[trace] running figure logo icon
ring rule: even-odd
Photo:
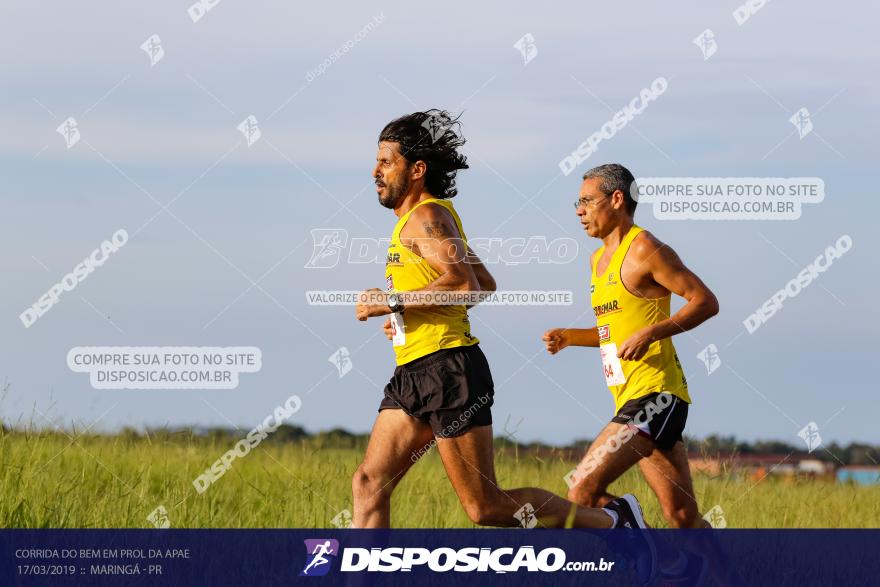
[[[512,46],[519,51],[522,56],[524,61],[524,65],[526,65],[537,56],[538,52],[534,36],[530,33],[526,33]]]
[[[333,539],[305,539],[305,545],[307,554],[307,558],[305,566],[299,575],[312,577],[326,575],[330,569],[331,557],[335,558],[338,554],[339,548],[339,544],[337,540]]]
[[[711,525],[715,529],[722,529],[727,527],[727,522],[722,508],[720,505],[716,505],[706,513],[702,518]]]
[[[240,123],[237,128],[244,136],[246,139],[247,147],[249,148],[261,138],[261,131],[258,125],[258,122],[254,115],[250,115]]]
[[[708,375],[711,375],[721,364],[721,360],[716,345],[712,344],[708,344],[696,357],[703,361],[707,369]]]
[[[815,422],[809,422],[804,428],[799,431],[798,436],[802,438],[806,444],[808,449],[808,452],[811,453],[815,450],[820,447],[822,443],[822,439],[819,433],[819,428]]]
[[[535,510],[531,503],[527,503],[514,513],[514,517],[519,521],[521,526],[528,529],[534,528],[537,525],[538,521]]]
[[[705,29],[700,35],[693,40],[693,43],[699,47],[702,52],[705,62],[717,52],[717,43],[713,31],[710,29]]]
[[[80,133],[77,121],[72,117],[68,117],[62,124],[57,127],[56,131],[64,138],[67,149],[69,149],[79,142],[80,138]]]
[[[343,346],[338,349],[335,353],[328,358],[328,361],[337,367],[340,379],[348,373],[353,367],[350,354],[347,348]]]
[[[314,229],[310,230],[313,241],[313,252],[311,257],[304,267],[309,269],[318,268],[332,268],[337,265],[348,240],[348,235],[347,230],[343,229]]]
[[[793,115],[788,120],[796,127],[800,139],[802,139],[813,130],[813,125],[810,113],[806,108],[802,107]]]
[[[431,114],[422,122],[421,126],[427,130],[430,134],[432,143],[434,143],[444,135],[450,126],[444,123],[441,117],[435,114]]]
[[[164,49],[161,44],[162,42],[159,36],[153,33],[141,46],[140,44],[141,49],[145,51],[149,57],[151,67],[155,66],[165,55]]]

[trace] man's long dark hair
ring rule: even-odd
[[[386,125],[380,134],[379,141],[398,142],[401,154],[411,163],[421,160],[426,163],[425,187],[430,194],[438,198],[452,198],[457,194],[455,179],[458,169],[468,169],[466,157],[456,151],[465,144],[458,117],[453,117],[445,110],[431,109],[424,112],[417,112],[397,118]]]

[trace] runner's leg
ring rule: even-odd
[[[679,441],[669,450],[658,449],[648,458],[640,462],[640,467],[650,487],[658,497],[664,516],[671,527],[678,528],[711,528],[711,525],[702,518],[698,509],[685,448],[683,442]],[[714,536],[710,533],[704,534],[691,534],[690,548],[706,557],[709,562],[709,571],[718,585],[731,585],[734,572]]]
[[[669,525],[674,528],[694,528],[709,527],[698,510],[686,453],[683,442],[679,441],[669,450],[663,450],[658,448],[638,464],[645,478],[660,502],[663,514]]]
[[[434,438],[430,426],[410,416],[401,409],[383,409],[379,413],[374,424],[363,461],[353,475],[352,486],[354,507],[352,526],[356,528],[390,528],[390,502],[392,491]]]
[[[609,422],[591,445],[584,457],[577,467],[573,478],[575,482],[571,487],[567,496],[570,501],[586,507],[602,507],[617,496],[607,493],[608,486],[615,481],[625,472],[643,458],[649,456],[654,450],[654,444],[651,440],[629,430],[625,424]]]
[[[438,449],[448,476],[468,516],[475,524],[495,526],[516,526],[521,523],[513,515],[526,504],[531,504],[540,523],[549,527],[565,527],[568,519],[574,527],[607,528],[611,527],[611,517],[602,510],[580,507],[546,490],[535,488],[502,489],[497,486],[494,469],[492,426],[479,426],[471,429],[456,438],[437,438]]]

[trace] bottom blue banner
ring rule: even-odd
[[[653,530],[649,531],[521,530],[188,530],[47,530],[0,530],[0,585],[246,585],[337,584],[354,585],[385,584],[417,580],[421,586],[496,582],[559,585],[639,585],[643,584],[708,585],[880,585],[880,530]]]

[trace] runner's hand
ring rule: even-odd
[[[649,328],[643,328],[627,338],[619,348],[617,355],[619,359],[633,361],[640,360],[646,353],[651,343],[654,342],[653,334]]]
[[[377,300],[385,300],[388,295],[377,287],[362,291],[359,295],[355,309],[356,313],[356,318],[361,321],[365,321],[370,317],[375,317],[389,314],[390,310],[387,305],[387,302],[383,303],[377,303]]]
[[[392,340],[393,336],[391,324],[391,320],[392,319],[388,318],[383,325],[384,334],[385,334],[388,339],[388,340]]]
[[[564,328],[555,328],[546,331],[542,338],[545,343],[547,351],[552,355],[553,355],[570,345],[570,341]]]

